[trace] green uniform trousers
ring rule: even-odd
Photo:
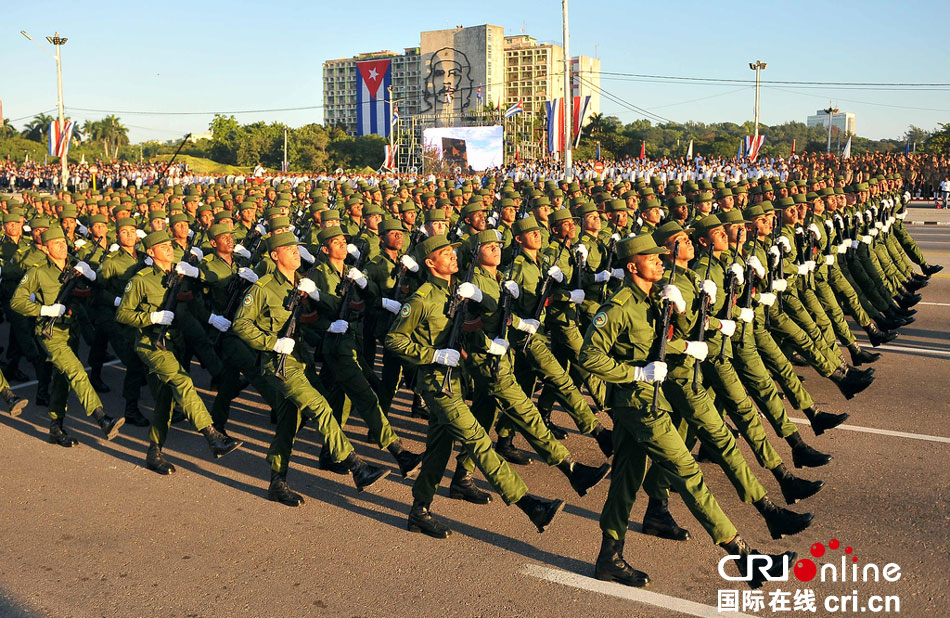
[[[769,328],[783,341],[791,345],[824,377],[830,376],[841,363],[835,361],[830,351],[826,350],[822,339],[820,344],[802,329],[798,321],[793,319],[786,312],[781,310],[777,302],[769,308],[770,324]],[[761,324],[757,315],[755,322],[755,330],[764,329],[764,318]],[[799,302],[795,302],[796,308],[804,314],[804,309]],[[795,295],[788,295],[789,299],[793,299]],[[820,333],[815,333],[820,338]]]
[[[452,384],[453,395],[447,395],[439,391],[424,390],[420,393],[428,407],[430,415],[424,454],[419,474],[413,484],[412,494],[414,499],[427,505],[431,503],[441,481],[455,442],[459,442],[462,448],[472,459],[480,471],[508,505],[518,501],[527,493],[527,487],[519,475],[493,450],[490,438],[461,397],[461,382],[453,377]]]
[[[796,426],[791,422],[773,379],[760,356],[752,326],[750,323],[743,338],[732,347],[733,353],[732,362],[750,396],[781,438],[785,438],[797,431]],[[792,373],[798,381],[797,374]]]
[[[551,343],[551,350],[556,358],[560,360],[566,367],[573,382],[578,388],[583,384],[590,394],[598,410],[605,411],[606,393],[606,385],[602,380],[592,375],[581,367],[579,358],[583,342],[583,336],[576,321],[555,321],[554,323],[546,322]],[[546,383],[538,399],[538,408],[547,412],[551,411],[558,396],[557,392],[551,384]]]
[[[828,267],[826,281],[840,303],[857,322],[863,327],[869,325],[873,317],[880,317],[880,312],[866,299],[862,300],[860,296],[843,273],[837,262]]]
[[[685,445],[681,436],[676,430],[667,412],[660,410],[651,414],[648,401],[642,408],[613,407],[614,428],[612,435],[614,450],[610,483],[606,500],[600,518],[600,528],[615,540],[623,540],[629,525],[630,513],[638,491],[644,480],[648,456],[652,463],[650,470],[662,469],[672,488],[679,493],[692,514],[717,544],[732,540],[737,534],[736,529],[723,511],[705,483],[701,470]]]
[[[94,410],[102,408],[102,403],[91,383],[82,362],[76,356],[79,336],[76,329],[68,326],[64,328],[58,325],[54,327],[52,337],[48,339],[39,334],[36,338],[40,347],[46,354],[54,369],[50,386],[50,399],[49,416],[54,419],[61,419],[65,417],[69,392],[71,388],[76,394],[87,415],[91,415]]]
[[[908,256],[912,261],[920,266],[926,266],[927,262],[917,243],[910,234],[904,227],[902,222],[898,222],[892,228],[893,235]]]
[[[780,386],[794,409],[800,410],[812,407],[814,403],[813,399],[805,389],[793,366],[767,329],[756,326],[754,331],[756,347],[765,366]],[[782,436],[782,432],[776,427],[777,432]]]
[[[212,406],[211,417],[216,427],[224,427],[228,420],[232,400],[240,394],[241,375],[254,386],[271,410],[276,411],[279,402],[273,387],[265,380],[260,370],[258,354],[250,348],[231,331],[222,334],[219,349],[225,369],[220,376],[217,393]]]

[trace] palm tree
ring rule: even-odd
[[[2,123],[0,126],[0,137],[8,138],[13,136],[16,134],[16,130],[9,118],[3,118]]]
[[[42,143],[47,139],[50,125],[55,119],[44,112],[35,116],[26,126],[21,135],[25,138]]]
[[[99,122],[100,137],[103,141],[104,149],[107,158],[109,155],[109,150],[112,149],[112,158],[117,157],[118,149],[120,145],[129,145],[128,128],[122,125],[119,118],[114,115],[108,115]]]

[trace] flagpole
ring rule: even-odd
[[[569,182],[572,178],[572,109],[573,105],[571,71],[569,45],[568,0],[562,0],[563,41],[564,87],[564,176]]]
[[[47,40],[54,45],[56,52],[55,58],[57,71],[58,104],[58,112],[60,131],[65,133],[65,118],[62,77],[61,60],[61,46],[65,44],[67,40],[65,37],[60,37],[57,31],[53,37],[47,37]],[[66,151],[64,147],[60,157],[61,169],[61,190],[66,192],[66,187],[68,176]],[[66,143],[68,146],[68,139]]]

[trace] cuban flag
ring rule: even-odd
[[[765,137],[760,134],[757,138],[752,136],[746,136],[744,139],[744,149],[746,157],[751,161],[755,161],[764,142]]]
[[[563,99],[559,98],[552,101],[545,101],[547,123],[546,124],[547,133],[548,153],[552,155],[562,152],[564,149],[563,139],[564,127],[564,112]]]
[[[481,105],[482,101],[482,91],[480,86],[479,86],[476,93],[476,97],[477,99],[478,105]]]
[[[383,166],[385,169],[392,170],[396,169],[396,161],[397,145],[384,145],[385,160]]]
[[[68,155],[69,146],[75,125],[74,121],[66,121],[64,129],[58,120],[55,120],[50,123],[49,132],[49,156],[56,157],[62,157]]]
[[[505,111],[504,117],[507,119],[512,117],[520,113],[524,112],[523,100],[519,100],[516,104],[513,105]]]
[[[572,130],[574,134],[574,147],[579,147],[583,123],[585,119],[590,102],[591,97],[589,96],[577,96],[573,97],[573,119]]]
[[[357,62],[356,89],[356,101],[357,121],[356,132],[358,136],[375,134],[387,137],[391,134],[392,120],[389,113],[389,89],[392,78],[391,63],[390,59]]]

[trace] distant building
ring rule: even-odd
[[[855,114],[848,112],[839,111],[832,116],[832,126],[845,134],[851,135],[855,134]],[[817,110],[815,115],[811,115],[807,117],[806,124],[809,128],[817,126],[827,128],[828,126],[828,113],[824,110]]]

